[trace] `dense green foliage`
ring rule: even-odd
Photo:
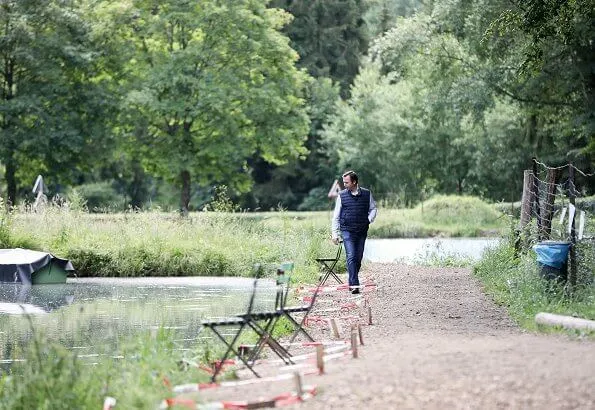
[[[453,192],[477,194],[493,199],[511,201],[521,193],[522,169],[529,167],[528,160],[532,155],[553,164],[571,161],[589,172],[593,169],[593,154],[588,147],[593,142],[593,38],[595,34],[592,2],[532,2],[529,8],[506,1],[435,1],[413,16],[399,19],[396,24],[373,42],[366,62],[355,80],[350,99],[342,104],[325,132],[331,151],[339,153],[339,168],[356,168],[365,173],[366,183],[382,194],[395,193],[406,203],[419,201],[430,192]]]
[[[0,195],[9,202],[30,198],[29,188],[38,173],[44,176],[52,196],[80,184],[93,194],[91,209],[160,206],[186,211],[205,207],[218,184],[228,186],[230,196],[244,209],[325,209],[328,205],[325,194],[345,168],[355,168],[379,199],[412,206],[435,193],[476,195],[493,200],[516,201],[520,198],[523,171],[533,156],[553,167],[570,161],[586,173],[593,172],[595,151],[594,9],[592,0],[519,2],[506,0],[376,0],[290,1],[280,0],[202,1],[170,0],[158,3],[142,0],[5,0],[0,3],[0,172],[4,184]],[[593,194],[593,178],[579,187],[583,193]]]
[[[327,77],[340,84],[343,95],[347,95],[353,79],[357,73],[360,61],[367,48],[368,34],[363,17],[367,7],[366,0],[275,0],[270,3],[270,7],[279,7],[294,15],[294,20],[285,30],[292,42],[293,47],[301,57],[299,65],[307,69],[310,74],[316,78]]]
[[[85,8],[76,1],[33,0],[29,1],[1,1],[0,6],[0,115],[0,160],[4,168],[7,200],[15,204],[19,181],[34,181],[37,174],[42,174],[63,184],[76,182],[77,171],[88,171],[94,165],[86,160],[92,156],[99,161],[111,146],[107,128],[114,116],[114,96],[102,68],[103,57],[99,46],[94,39],[92,23],[84,19]]]

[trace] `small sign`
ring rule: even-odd
[[[582,240],[583,238],[584,229],[585,225],[585,211],[580,211],[579,224],[578,236],[578,240]]]
[[[32,191],[33,193],[37,193],[39,196],[40,192],[42,195],[45,189],[43,179],[44,178],[40,175],[38,175],[34,184],[33,190]]]
[[[568,215],[568,233],[571,233],[572,225],[573,224],[576,210],[575,206],[571,204],[569,204],[568,209],[569,210]]]
[[[560,225],[562,225],[566,214],[567,208],[563,208],[561,214],[559,222]]]

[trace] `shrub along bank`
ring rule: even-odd
[[[311,280],[318,273],[314,258],[335,254],[334,246],[329,241],[331,212],[287,212],[249,213],[201,212],[182,218],[177,215],[158,212],[134,212],[115,214],[93,214],[64,207],[49,207],[41,212],[14,212],[0,217],[0,246],[4,248],[20,247],[51,252],[58,256],[72,260],[80,276],[116,276],[127,277],[150,276],[235,276],[248,275],[254,263],[275,264],[289,259],[296,263],[298,277]],[[494,206],[472,197],[442,196],[430,200],[414,209],[380,209],[377,220],[370,228],[370,238],[448,236],[478,236],[501,233],[506,223]]]

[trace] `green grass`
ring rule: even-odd
[[[185,363],[195,364],[198,359],[213,356],[213,352],[208,353],[206,345],[191,351],[181,351],[177,347],[172,334],[166,330],[161,329],[156,331],[122,341],[115,354],[111,351],[101,355],[101,360],[94,362],[80,358],[74,353],[55,343],[47,343],[41,332],[36,332],[33,340],[27,347],[25,353],[26,361],[12,364],[10,373],[0,373],[0,409],[22,410],[35,409],[87,409],[100,408],[105,398],[109,396],[117,399],[117,408],[134,409],[157,408],[160,401],[174,395],[168,386],[193,382],[207,382],[209,378],[208,374],[194,365],[181,365]]]
[[[201,212],[193,213],[186,219],[174,214],[155,212],[136,212],[113,214],[90,214],[76,209],[48,207],[43,213],[19,212],[0,216],[0,246],[6,248],[20,247],[51,252],[57,256],[71,259],[80,276],[119,277],[159,276],[245,276],[250,274],[252,265],[256,263],[275,264],[287,259],[296,262],[296,276],[301,280],[313,280],[317,275],[316,257],[333,255],[335,247],[329,241],[331,212],[282,212],[249,213]],[[414,209],[380,209],[377,220],[370,228],[370,238],[389,237],[468,236],[496,235],[506,227],[506,222],[493,206],[473,197],[441,196],[430,200]]]
[[[492,297],[495,302],[506,307],[510,315],[522,327],[529,330],[537,330],[538,328],[534,320],[536,313],[543,312],[573,316],[591,320],[595,320],[595,278],[592,268],[592,262],[583,261],[579,268],[578,282],[576,288],[571,290],[567,287],[554,281],[548,281],[540,277],[534,253],[532,252],[517,257],[513,248],[510,244],[506,243],[497,248],[487,252],[483,259],[474,267],[474,273],[483,283],[485,292]],[[592,244],[589,253],[593,255]],[[579,334],[584,332],[570,332]]]

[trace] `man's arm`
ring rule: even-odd
[[[331,234],[333,242],[336,244],[339,242],[340,226],[339,220],[341,209],[341,197],[337,196],[335,200],[335,206],[332,218],[331,227]]]
[[[370,193],[370,202],[369,206],[368,219],[370,223],[374,222],[375,219],[377,214],[377,210],[376,203],[373,197],[371,191]]]

